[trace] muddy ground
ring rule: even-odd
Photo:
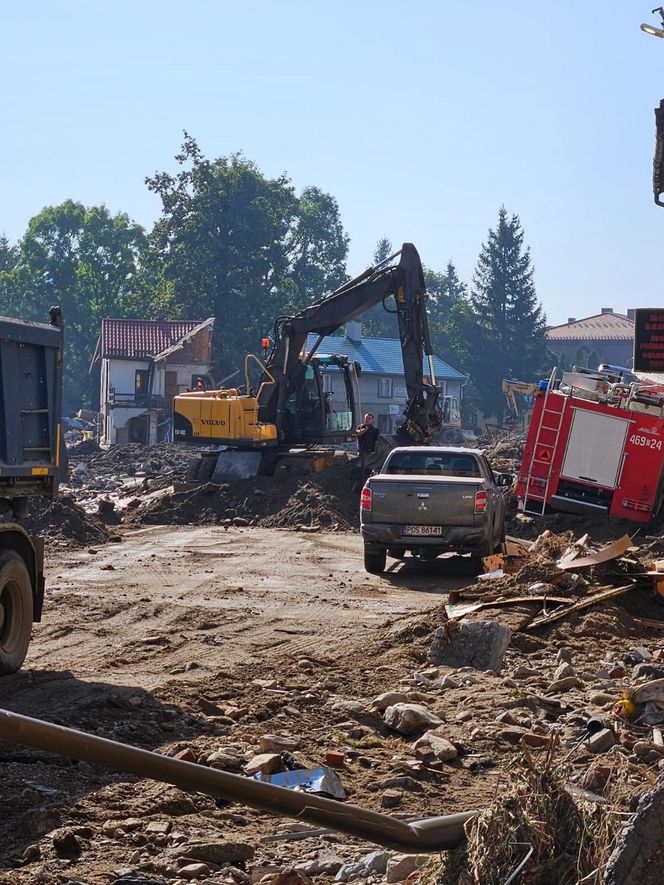
[[[614,812],[625,815],[664,768],[663,754],[652,745],[652,729],[626,728],[615,745],[596,756],[575,745],[589,716],[598,715],[615,725],[611,709],[633,682],[659,678],[659,658],[664,657],[664,615],[639,562],[664,556],[661,523],[642,528],[557,514],[540,519],[510,513],[508,533],[533,540],[549,528],[548,555],[527,564],[517,579],[506,577],[493,584],[494,593],[511,596],[543,591],[567,598],[588,593],[583,584],[561,585],[554,560],[580,534],[605,542],[630,532],[642,552],[585,572],[591,587],[636,582],[630,593],[532,632],[527,626],[542,604],[527,602],[489,610],[477,617],[497,617],[514,632],[500,673],[433,667],[425,660],[433,632],[445,620],[450,591],[492,592],[459,557],[428,564],[388,560],[388,572],[378,577],[365,573],[357,528],[359,484],[354,465],[344,461],[319,474],[299,470],[216,486],[184,482],[189,453],[165,444],[159,447],[123,446],[102,453],[90,447],[75,454],[73,482],[53,505],[35,504],[25,527],[48,540],[47,602],[22,672],[0,680],[0,707],[131,744],[242,774],[270,734],[285,739],[284,765],[323,765],[330,750],[344,755],[337,771],[350,803],[410,820],[488,806],[506,789],[514,770],[530,753],[538,766],[551,748],[573,786],[612,797],[619,786]],[[90,885],[204,882],[249,885],[293,867],[324,885],[349,863],[362,863],[376,845],[294,822],[91,765],[0,742],[0,885]],[[409,736],[387,727],[371,702],[384,691],[399,691],[437,716],[456,755],[445,762],[430,759],[415,746],[422,729]],[[570,659],[574,685],[551,694],[557,668]],[[646,660],[652,669],[645,677],[636,670]]]
[[[412,818],[483,807],[493,800],[515,755],[508,720],[496,723],[497,712],[508,710],[537,719],[533,698],[553,675],[556,649],[569,647],[577,669],[589,681],[602,662],[615,661],[630,647],[662,645],[657,631],[645,631],[633,618],[658,613],[647,593],[639,591],[571,623],[562,622],[542,636],[517,633],[525,611],[511,612],[516,639],[502,674],[461,673],[457,687],[434,691],[424,656],[448,593],[474,581],[466,562],[442,560],[434,564],[394,563],[384,576],[368,576],[361,567],[361,541],[355,533],[303,533],[256,527],[148,527],[124,533],[122,542],[56,553],[49,563],[47,602],[23,671],[0,681],[0,703],[4,708],[172,755],[178,752],[203,763],[222,750],[224,766],[237,771],[259,751],[259,738],[272,733],[291,739],[294,760],[307,766],[323,763],[329,749],[346,754],[338,773],[351,803]],[[295,839],[299,824],[159,784],[6,744],[0,744],[0,884],[132,882],[184,882],[177,871],[201,856],[196,844],[222,845],[201,882],[250,882],[294,865],[331,876],[343,863],[364,857],[376,846],[329,832]],[[389,730],[365,708],[380,692],[406,690],[446,722],[446,735],[461,749],[456,761],[426,768],[416,761],[412,740]],[[533,669],[523,685],[507,678],[525,663]],[[652,783],[659,766],[653,759],[641,772],[643,784]],[[565,702],[583,718],[587,702],[577,697]],[[219,858],[235,858],[230,874]]]

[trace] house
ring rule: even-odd
[[[396,339],[363,337],[361,322],[355,321],[347,323],[344,335],[324,337],[317,351],[318,354],[336,354],[345,355],[360,366],[358,411],[362,413],[372,412],[382,433],[394,433],[401,419],[407,399],[407,394],[400,340]],[[433,357],[436,381],[440,385],[442,396],[449,397],[448,408],[450,414],[445,415],[446,422],[450,423],[451,413],[460,411],[460,407],[465,376],[438,357]],[[329,392],[333,407],[343,408],[345,391],[335,388],[335,381],[339,376],[339,371],[332,367],[322,371],[324,391]],[[313,334],[308,337],[307,347],[312,348],[318,337]],[[424,371],[428,374],[426,357]]]
[[[604,307],[599,314],[581,319],[570,317],[566,323],[548,328],[546,334],[547,348],[559,358],[561,368],[570,369],[574,365],[594,368],[603,363],[624,367],[630,367],[633,356],[634,330],[634,309],[629,309],[626,314],[615,313],[612,307]]]
[[[134,442],[151,445],[171,437],[173,396],[193,388],[199,376],[209,385],[213,370],[212,349],[213,317],[206,320],[144,320],[104,318],[92,363],[101,362],[100,397],[100,444],[104,446]]]

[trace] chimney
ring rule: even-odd
[[[633,308],[631,308],[627,310],[626,314],[629,320],[635,321],[635,309]]]
[[[602,308],[601,309],[601,313],[602,315],[607,314],[612,314],[613,312],[613,308],[611,307],[604,307]]]
[[[568,324],[576,322],[576,318],[574,317],[568,317],[567,322]]]
[[[353,320],[346,323],[345,330],[345,337],[355,343],[361,343],[362,339],[362,323],[358,320]]]

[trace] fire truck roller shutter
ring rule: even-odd
[[[617,487],[626,438],[631,421],[582,409],[575,409],[567,445],[561,476],[569,479],[588,482],[611,489]]]

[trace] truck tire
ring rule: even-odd
[[[386,564],[386,557],[387,553],[385,548],[373,548],[365,545],[364,550],[364,565],[367,572],[374,574],[379,574],[384,571]]]
[[[11,550],[0,553],[0,674],[15,673],[22,665],[26,656],[31,636],[33,613],[33,601],[31,581],[25,564],[17,553]]]

